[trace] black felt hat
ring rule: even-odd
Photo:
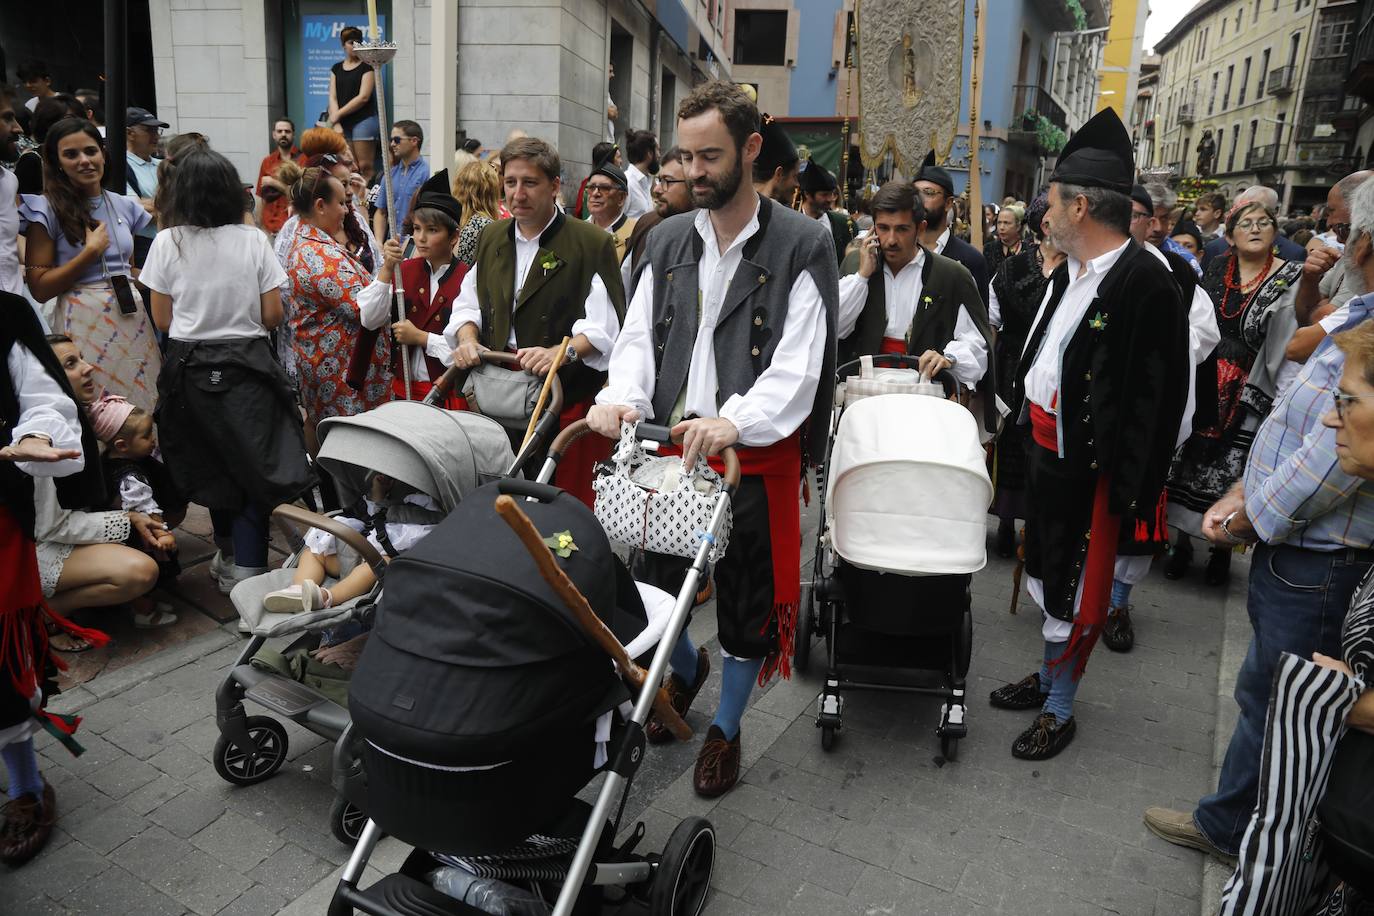
[[[628,182],[624,171],[608,160],[597,166],[590,174],[594,176],[598,175],[606,177],[615,185],[618,190],[624,191],[628,189]]]
[[[949,172],[936,164],[935,152],[932,148],[925,158],[920,169],[914,177],[912,181],[927,181],[940,186],[949,197],[954,195],[954,184]]]
[[[1139,203],[1147,209],[1153,215],[1154,206],[1152,197],[1142,185],[1134,184],[1131,188],[1129,195],[1133,201]]]
[[[462,214],[462,207],[451,192],[447,169],[442,169],[430,177],[421,187],[416,203],[416,209],[433,209],[448,215],[457,223],[461,222]]]
[[[1169,233],[1170,238],[1182,235],[1191,236],[1195,241],[1200,252],[1203,247],[1204,243],[1201,231],[1195,222],[1186,217],[1181,217]]]
[[[1134,178],[1134,153],[1129,134],[1115,111],[1105,107],[1080,127],[1067,142],[1060,154],[1050,181],[1088,187],[1099,187],[1125,194],[1131,194]]]
[[[822,166],[812,161],[801,170],[798,180],[800,190],[806,193],[811,193],[837,190],[838,185],[834,176]]]
[[[769,114],[762,114],[760,121],[760,133],[762,137],[761,149],[756,163],[762,171],[770,174],[779,167],[788,168],[799,159],[795,144],[779,122]]]

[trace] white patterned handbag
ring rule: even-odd
[[[690,558],[695,558],[701,538],[707,533],[724,484],[722,478],[700,457],[692,474],[684,474],[680,456],[651,456],[635,434],[636,424],[622,423],[621,439],[609,462],[599,464],[593,486],[595,493],[595,514],[610,539],[654,553]],[[731,513],[728,507],[720,531],[716,532],[710,559],[716,562],[726,551],[731,524]]]

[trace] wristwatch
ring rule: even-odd
[[[1220,528],[1222,532],[1228,539],[1237,544],[1246,543],[1245,539],[1237,536],[1230,531],[1229,526],[1230,522],[1239,514],[1239,511],[1232,511],[1221,523]]]
[[[579,354],[575,346],[570,343],[566,348],[564,364],[570,364],[578,362],[580,358]]]

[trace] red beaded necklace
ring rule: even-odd
[[[1228,264],[1224,279],[1224,290],[1222,300],[1218,307],[1218,312],[1223,319],[1233,319],[1244,313],[1253,298],[1269,275],[1275,256],[1272,246],[1268,252],[1267,259],[1261,271],[1248,283],[1239,283],[1239,262],[1234,251],[1228,256]],[[1239,306],[1233,311],[1228,311],[1227,306],[1233,291],[1240,293],[1242,297]]]

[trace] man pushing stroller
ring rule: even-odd
[[[754,684],[787,669],[799,599],[800,485],[804,457],[823,457],[824,441],[811,448],[808,436],[826,436],[832,391],[816,380],[833,376],[837,278],[833,244],[824,226],[756,194],[748,177],[763,143],[758,108],[739,87],[724,81],[700,85],[678,107],[678,137],[691,195],[699,210],[665,219],[648,238],[625,323],[611,356],[608,384],[587,416],[590,426],[604,436],[619,437],[621,420],[646,419],[672,428],[689,469],[700,455],[714,456],[724,447],[739,444],[743,477],[733,501],[734,527],[730,548],[716,565],[715,582],[723,667],[721,701],[696,761],[693,786],[703,797],[721,796],[738,782],[741,756],[740,723]],[[685,629],[673,652],[668,690],[675,708],[684,716],[710,671],[709,657],[691,643]],[[647,554],[639,575],[675,593],[688,562]],[[667,730],[651,722],[650,741],[669,741]]]

